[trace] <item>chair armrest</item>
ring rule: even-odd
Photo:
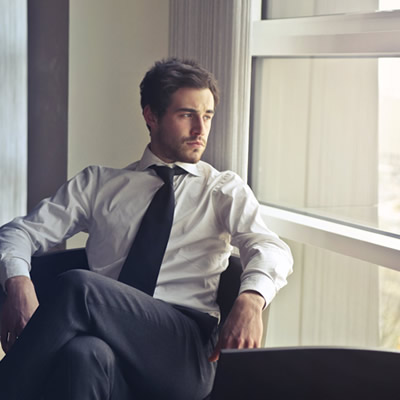
[[[243,269],[239,257],[231,256],[229,259],[229,263],[228,267],[221,275],[218,291],[217,298],[217,302],[220,308],[221,314],[221,324],[223,324],[231,309],[238,295],[240,287],[240,279]]]
[[[76,249],[72,249],[51,252],[38,256],[32,256],[31,263],[31,278],[35,286],[35,289],[39,299],[41,299],[52,285],[58,275],[72,269],[88,269],[88,262],[86,252],[84,248],[80,248]]]

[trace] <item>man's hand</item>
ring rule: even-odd
[[[28,278],[24,276],[17,276],[7,280],[6,283],[7,296],[3,305],[1,320],[1,343],[3,350],[7,353],[18,337],[39,305],[35,290],[32,281]]]
[[[221,331],[219,339],[213,353],[209,358],[209,361],[213,362],[218,360],[221,349],[229,348],[233,349],[254,348],[260,347],[263,332],[262,311],[265,304],[264,298],[256,292],[248,291],[241,293],[236,300],[228,317]]]

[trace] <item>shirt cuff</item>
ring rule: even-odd
[[[10,258],[3,262],[3,264],[0,269],[0,282],[5,292],[5,282],[10,278],[17,276],[25,276],[31,278],[29,273],[30,267],[29,263],[25,260],[21,258],[14,257]]]
[[[242,281],[240,286],[239,295],[246,291],[254,291],[259,293],[265,300],[265,304],[264,309],[271,303],[277,292],[274,284],[271,279],[267,277],[262,275],[252,276],[247,277]]]

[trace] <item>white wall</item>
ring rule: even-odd
[[[168,55],[169,0],[70,0],[69,123],[68,162],[68,177],[72,176],[88,165],[97,164],[118,167],[122,167],[139,158],[148,142],[148,131],[142,119],[139,96],[139,84],[145,73],[154,62]],[[70,247],[82,245],[82,236],[68,242]]]

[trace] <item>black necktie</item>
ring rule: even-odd
[[[154,293],[159,271],[168,241],[172,225],[175,203],[173,187],[173,178],[174,174],[181,174],[183,170],[178,167],[173,169],[165,166],[152,166],[164,183],[156,193],[145,213],[134,241],[120,273],[118,280],[128,284],[152,296]]]

